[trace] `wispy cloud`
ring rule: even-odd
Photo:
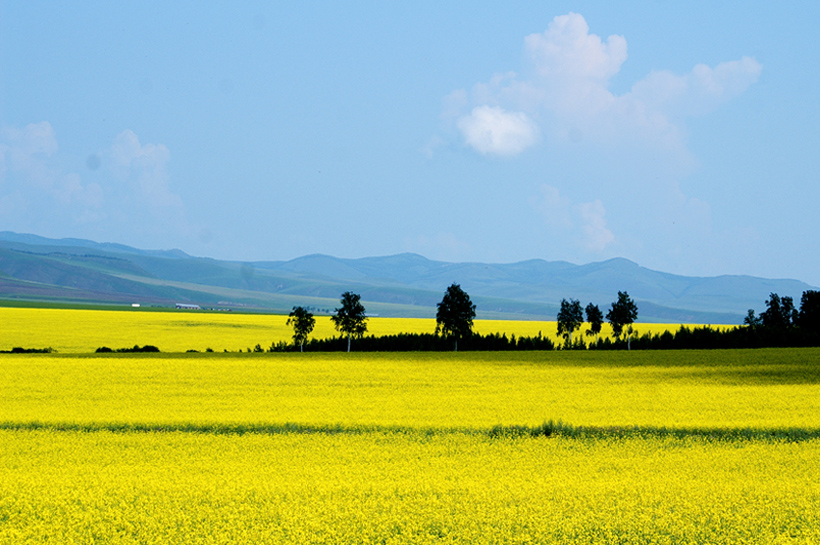
[[[134,131],[125,130],[114,138],[110,147],[93,154],[85,161],[89,171],[83,174],[64,168],[73,161],[60,151],[57,135],[49,122],[43,121],[20,128],[7,126],[0,128],[0,208],[5,218],[20,228],[38,232],[63,232],[72,225],[88,236],[103,236],[113,228],[124,229],[136,235],[167,234],[186,235],[189,231],[182,199],[171,190],[167,166],[170,161],[170,152],[166,146],[152,143],[142,144]]]
[[[171,192],[169,185],[167,166],[170,160],[170,153],[167,147],[162,144],[141,144],[137,135],[132,130],[125,130],[115,137],[109,153],[114,171],[129,182],[133,191],[142,198],[147,205],[159,207],[182,207],[182,202],[178,195]]]
[[[51,171],[47,165],[47,160],[57,151],[58,147],[52,126],[47,121],[34,124],[30,124],[23,128],[7,127],[0,128],[0,181],[4,181],[7,173],[21,174],[34,183],[48,185],[53,177]]]
[[[13,193],[18,206],[26,209],[30,206],[42,208],[46,205],[46,200],[50,198],[63,206],[75,205],[83,209],[78,212],[78,217],[89,217],[89,209],[99,209],[103,203],[102,188],[95,182],[84,184],[77,173],[65,172],[56,166],[53,157],[60,150],[53,127],[46,121],[27,125],[23,128],[7,127],[0,128],[0,187],[4,199],[8,200]]]
[[[530,204],[541,216],[551,235],[557,238],[569,238],[582,249],[594,254],[599,254],[616,241],[616,237],[607,225],[606,216],[606,210],[601,200],[597,199],[590,202],[578,203],[572,203],[570,199],[561,194],[558,188],[548,185],[542,185],[538,194],[531,199]]]
[[[607,228],[606,219],[606,211],[601,201],[596,199],[596,200],[578,205],[577,209],[581,227],[582,237],[581,241],[587,250],[594,252],[601,252],[610,244],[615,240],[614,234]]]
[[[483,154],[515,155],[536,144],[539,133],[556,140],[583,140],[621,146],[628,145],[660,147],[676,151],[685,150],[682,121],[685,117],[705,114],[743,92],[758,79],[763,67],[753,58],[747,57],[710,67],[699,63],[687,74],[675,74],[669,71],[657,71],[636,82],[629,92],[617,96],[609,90],[610,82],[627,59],[627,42],[623,36],[613,35],[605,39],[591,32],[582,15],[571,13],[553,19],[544,32],[524,37],[524,65],[521,75],[511,72],[494,75],[488,82],[475,84],[470,91],[457,90],[447,99],[444,116],[451,119],[468,146]]]
[[[508,112],[499,107],[485,105],[474,108],[471,113],[460,118],[457,123],[458,128],[462,133],[467,144],[483,154],[510,155],[516,155],[536,142],[539,134],[539,130],[535,123],[523,112]]]

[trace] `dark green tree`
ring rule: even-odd
[[[744,325],[745,325],[753,329],[763,324],[761,318],[756,316],[754,309],[748,309],[747,315],[744,319]]]
[[[341,297],[341,307],[334,309],[335,314],[330,317],[337,331],[347,335],[348,342],[347,347],[347,352],[350,352],[351,346],[351,337],[355,336],[358,338],[362,337],[367,330],[365,309],[360,300],[360,295],[348,291],[343,293]]]
[[[315,324],[315,320],[314,315],[304,308],[300,306],[295,306],[290,313],[287,321],[287,325],[292,325],[294,330],[293,340],[295,344],[300,345],[300,351],[303,352],[303,348],[309,334],[313,331]]]
[[[590,324],[590,328],[586,331],[586,335],[595,337],[596,342],[601,331],[604,318],[603,314],[599,307],[593,303],[589,303],[585,308],[586,316],[586,321]]]
[[[620,338],[625,330],[627,335],[627,344],[628,350],[631,350],[631,335],[633,331],[632,325],[637,318],[638,313],[637,306],[627,293],[619,291],[617,301],[612,303],[611,307],[605,318],[610,322],[615,337]]]
[[[799,312],[794,303],[793,298],[788,296],[784,296],[781,300],[784,316],[787,321],[789,326],[797,326],[799,321]]]
[[[462,290],[459,284],[453,283],[446,291],[441,302],[437,304],[436,325],[435,333],[454,340],[454,350],[457,351],[459,339],[467,338],[472,334],[473,320],[476,315],[476,306],[472,303],[468,294]]]
[[[798,320],[798,323],[802,330],[811,334],[811,332],[820,334],[820,291],[808,290],[803,292],[801,299],[801,303]]]
[[[767,309],[759,315],[764,327],[774,330],[781,331],[788,329],[797,322],[798,316],[798,312],[794,307],[793,298],[786,296],[780,297],[775,293],[770,293],[769,299],[766,302]]]
[[[572,348],[572,335],[575,330],[580,328],[583,322],[583,311],[579,301],[571,299],[569,301],[562,299],[560,310],[557,316],[557,325],[558,335],[564,337],[565,341],[565,348]]]

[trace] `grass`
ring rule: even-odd
[[[513,425],[498,425],[488,428],[447,428],[359,425],[352,426],[334,425],[317,425],[293,423],[275,424],[243,423],[239,424],[221,423],[204,424],[184,423],[71,423],[67,422],[47,423],[36,421],[22,422],[0,422],[0,430],[11,431],[78,432],[88,433],[105,432],[125,434],[140,433],[157,433],[164,434],[185,433],[240,436],[248,434],[261,435],[303,434],[314,435],[370,435],[374,434],[434,436],[455,435],[495,438],[538,437],[558,437],[572,439],[659,439],[670,438],[680,440],[692,438],[715,442],[737,441],[760,442],[805,442],[820,439],[820,428],[674,428],[642,426],[616,427],[574,426],[560,422],[549,421],[537,426]]]

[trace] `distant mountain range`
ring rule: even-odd
[[[639,321],[654,322],[722,324],[740,324],[749,307],[761,312],[770,293],[793,296],[797,303],[803,291],[816,288],[796,280],[776,280],[744,276],[688,277],[649,270],[623,258],[583,265],[534,259],[510,264],[454,263],[434,261],[409,253],[383,257],[343,259],[325,255],[309,255],[292,260],[248,263],[193,257],[179,250],[162,251],[142,250],[123,245],[76,239],[49,239],[34,235],[0,232],[0,300],[33,300],[66,302],[159,305],[186,303],[210,307],[287,312],[295,305],[310,307],[316,314],[329,313],[338,305],[340,293],[350,290],[360,294],[369,314],[382,316],[435,317],[435,307],[448,285],[457,281],[477,305],[478,318],[554,320],[562,298],[596,303],[605,312],[619,291],[627,291],[638,304]]]

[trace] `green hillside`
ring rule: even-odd
[[[640,321],[684,323],[740,323],[748,308],[761,309],[771,291],[797,298],[810,286],[795,280],[772,280],[743,276],[704,278],[685,277],[649,270],[622,258],[585,265],[537,260],[508,264],[454,263],[438,262],[413,254],[357,259],[343,259],[322,255],[312,255],[284,262],[244,263],[194,257],[177,250],[166,251],[142,250],[121,245],[73,239],[57,240],[0,231],[0,300],[172,306],[176,303],[271,312],[287,312],[295,305],[309,306],[319,313],[334,311],[341,293],[348,290],[360,293],[369,313],[385,316],[432,317],[445,288],[453,282],[460,283],[477,305],[479,318],[516,319],[554,319],[562,298],[573,298],[607,307],[619,290],[627,290],[638,303]]]

